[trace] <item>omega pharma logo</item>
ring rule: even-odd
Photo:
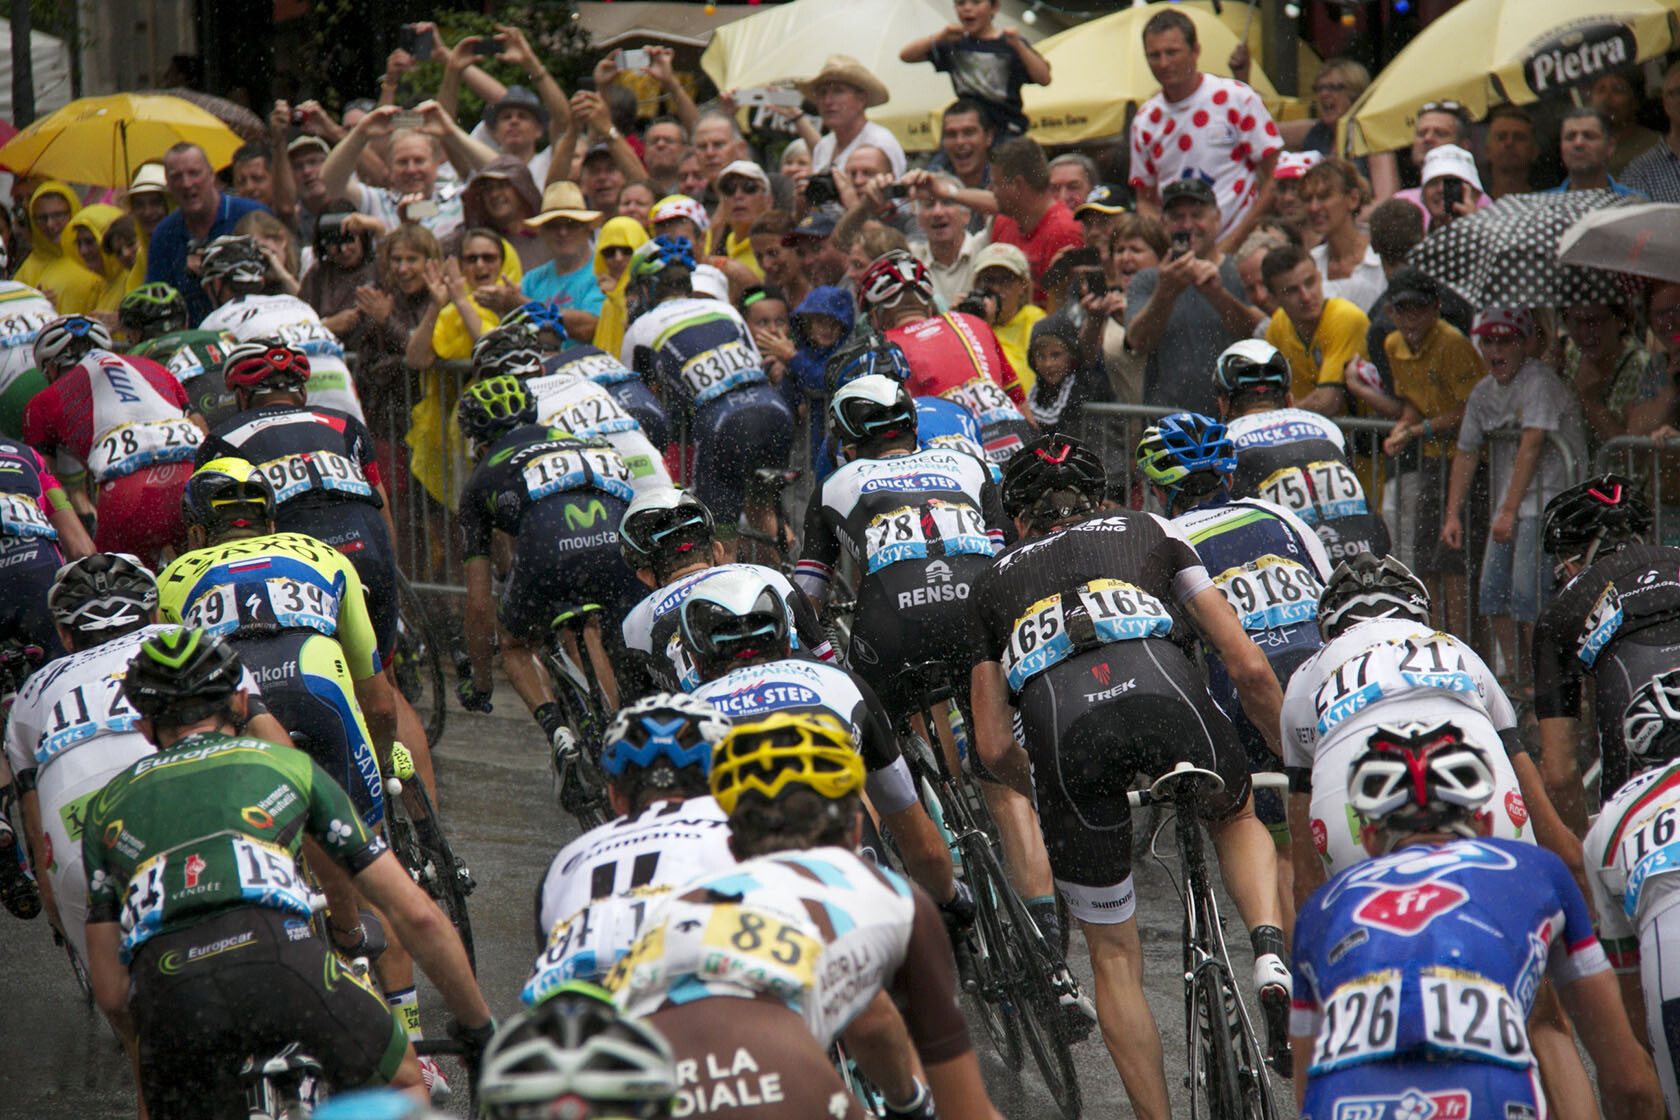
[[[1524,65],[1524,77],[1535,95],[1542,96],[1575,86],[1589,84],[1602,75],[1632,63],[1636,56],[1636,39],[1632,30],[1624,24],[1613,20],[1588,20],[1558,28],[1531,44]]]

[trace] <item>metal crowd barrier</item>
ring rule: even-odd
[[[1654,514],[1653,540],[1670,545],[1680,545],[1680,437],[1659,443],[1648,436],[1623,436],[1610,439],[1603,444],[1594,460],[1594,473],[1616,472],[1634,479],[1644,488]]]

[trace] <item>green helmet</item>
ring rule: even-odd
[[[501,375],[474,382],[463,390],[457,406],[457,422],[464,437],[481,443],[488,442],[520,425],[535,423],[537,418],[536,403],[519,380],[511,376]]]
[[[139,287],[126,294],[118,306],[119,326],[144,340],[187,328],[190,317],[185,299],[174,286],[163,282],[154,282]]]
[[[165,715],[174,724],[191,723],[223,710],[240,685],[242,669],[238,654],[225,642],[202,629],[180,627],[160,631],[143,641],[128,667],[122,687],[125,698],[140,716],[155,719]]]

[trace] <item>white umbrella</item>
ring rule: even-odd
[[[1559,259],[1565,263],[1624,272],[1680,283],[1680,204],[1646,203],[1595,211],[1582,217],[1567,229],[1559,240]]]

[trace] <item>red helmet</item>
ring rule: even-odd
[[[230,392],[238,389],[253,390],[300,390],[309,379],[311,371],[308,357],[300,351],[272,339],[235,345],[224,361],[222,368],[225,388]]]
[[[862,303],[869,308],[896,300],[907,289],[913,289],[924,301],[933,299],[933,286],[927,269],[919,259],[901,250],[893,250],[875,259],[864,271],[857,282],[858,295]]]

